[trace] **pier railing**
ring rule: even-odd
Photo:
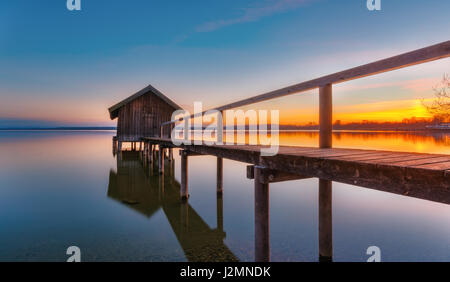
[[[450,57],[450,41],[446,41],[441,43],[388,58],[321,77],[262,94],[228,104],[208,110],[208,111],[215,110],[223,113],[226,110],[244,106],[286,96],[319,88],[319,148],[332,148],[332,85],[369,76],[428,62]],[[161,123],[161,137],[163,137],[164,127],[179,121],[174,120]],[[188,119],[203,116],[207,111],[191,115]],[[222,136],[217,137],[222,138]]]
[[[419,198],[449,202],[450,156],[446,155],[416,154],[346,149],[323,150],[316,148],[295,148],[296,152],[289,148],[275,156],[262,158],[257,148],[239,148],[215,146],[198,146],[184,145],[174,146],[171,140],[164,139],[164,126],[172,125],[179,120],[173,120],[161,124],[161,138],[152,137],[144,138],[145,146],[144,160],[148,160],[153,166],[153,154],[155,146],[159,146],[159,173],[164,174],[165,148],[169,149],[169,161],[173,161],[172,147],[180,147],[181,177],[180,197],[183,202],[189,199],[188,176],[188,156],[203,155],[212,155],[217,157],[217,199],[221,198],[223,190],[223,158],[252,164],[247,170],[247,177],[254,180],[255,262],[270,262],[269,183],[313,177],[319,178],[318,192],[319,260],[331,261],[333,257],[332,214],[332,181],[336,181]],[[450,40],[438,44],[325,76],[211,109],[221,112],[231,109],[319,88],[319,148],[332,148],[332,85],[339,83],[448,57],[450,56]],[[216,134],[220,142],[224,140],[219,127]],[[207,111],[183,118],[192,118],[203,116]],[[218,121],[218,126],[223,129],[222,121]],[[364,162],[364,160],[373,160],[373,162]],[[396,165],[389,165],[396,160]]]

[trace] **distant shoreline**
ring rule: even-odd
[[[29,128],[19,128],[0,128],[0,131],[114,131],[118,129],[115,127],[67,127]],[[431,133],[429,132],[442,133],[450,133],[450,131],[446,129],[429,129],[425,128],[419,129],[379,129],[369,128],[365,129],[361,128],[359,129],[333,129],[333,132],[339,133],[340,132],[377,132],[406,132],[410,133],[415,132],[417,133],[422,132]],[[318,132],[319,130],[315,128],[302,129],[279,129],[279,132]],[[244,130],[248,132],[253,130]],[[266,131],[270,132],[270,128]],[[229,130],[224,129],[225,132]]]
[[[12,127],[10,128],[0,128],[0,131],[86,131],[93,130],[91,131],[106,130],[115,130],[118,128],[114,127],[41,127],[43,128],[32,127],[28,128],[24,127]]]

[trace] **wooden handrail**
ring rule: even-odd
[[[272,99],[294,94],[310,90],[331,84],[335,84],[386,72],[440,59],[450,57],[450,40],[441,43],[391,57],[353,68],[300,83],[259,95],[228,104],[208,110],[224,111],[234,108],[265,101]],[[204,115],[207,111],[191,115],[190,119]],[[163,126],[177,121],[170,121],[160,124]]]

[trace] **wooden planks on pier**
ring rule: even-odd
[[[211,155],[261,166],[271,169],[295,174],[340,182],[423,199],[450,204],[450,155],[417,153],[354,149],[302,147],[292,146],[280,146],[277,156],[263,157],[260,153],[262,146],[250,145],[185,145],[175,146],[170,139],[152,138],[143,138],[144,141],[160,145],[164,147],[178,147],[198,154]]]

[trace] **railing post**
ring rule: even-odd
[[[160,130],[160,138],[163,138],[163,129],[164,129],[162,124],[161,123]]]
[[[218,115],[217,126],[217,145],[222,145],[224,144],[223,135],[223,115],[224,111],[220,111]]]
[[[188,156],[187,151],[183,150],[182,152],[181,150],[181,191],[180,189],[181,196],[181,200],[184,201],[188,199],[189,198],[188,183]]]
[[[332,85],[328,84],[319,88],[319,148],[332,148]]]
[[[319,261],[331,261],[333,253],[332,248],[332,181],[323,179],[319,179]],[[332,148],[332,84],[328,84],[319,88],[319,148]]]

